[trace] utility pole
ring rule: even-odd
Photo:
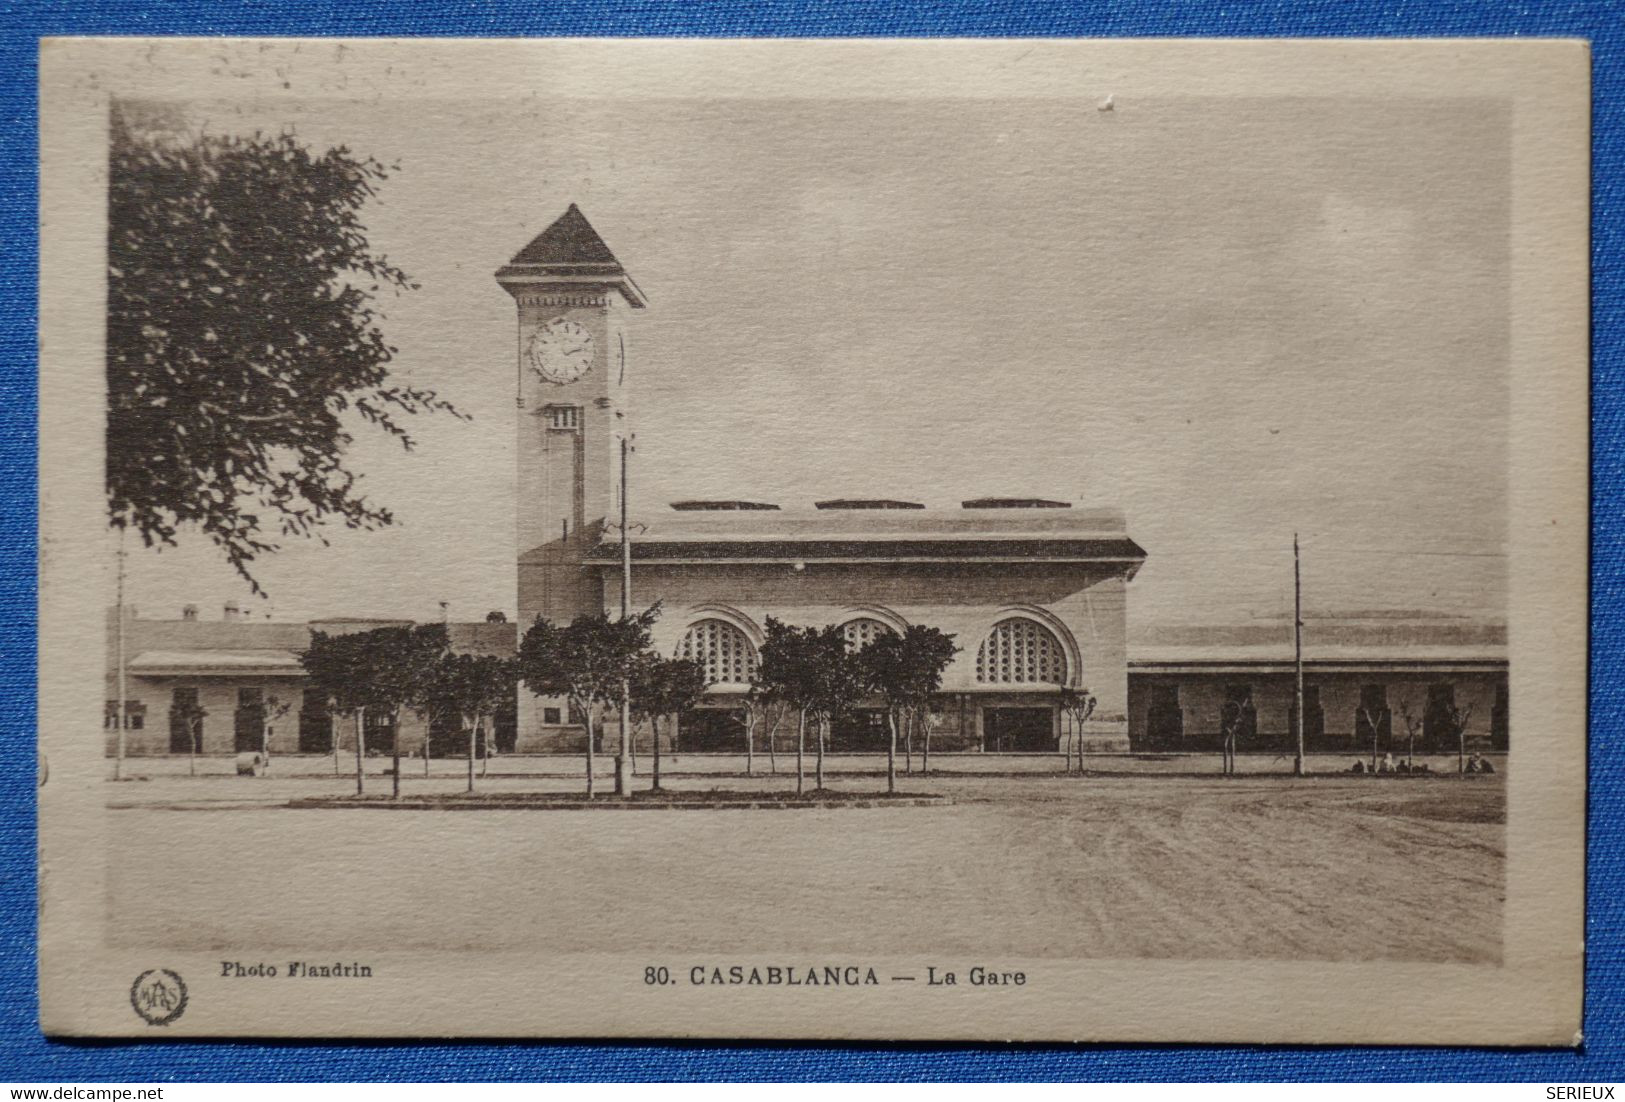
[[[119,528],[117,556],[116,629],[116,705],[115,723],[117,748],[115,760],[114,781],[121,780],[126,750],[126,725],[125,714],[127,709],[125,595],[126,563],[125,526]]]
[[[1293,544],[1294,560],[1294,634],[1295,656],[1295,718],[1296,754],[1294,769],[1295,775],[1303,775],[1306,771],[1304,736],[1305,714],[1305,702],[1302,645],[1303,620],[1301,598],[1301,572],[1298,536],[1295,531]]]
[[[630,616],[631,592],[631,561],[627,506],[629,438],[624,433],[620,441],[620,496],[621,596],[621,617],[624,623]],[[616,764],[615,790],[617,795],[627,795],[630,789],[631,767],[630,692],[629,679],[623,675],[620,687],[620,744]]]

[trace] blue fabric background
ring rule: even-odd
[[[1425,0],[1205,0],[1176,5],[1154,0],[953,0],[862,3],[857,0],[727,0],[707,4],[642,0],[399,0],[377,5],[351,0],[165,0],[150,3],[5,0],[0,12],[0,227],[5,249],[0,278],[0,575],[0,740],[0,1081],[339,1080],[891,1079],[906,1080],[1118,1079],[1411,1079],[1559,1081],[1625,1079],[1621,938],[1625,846],[1614,827],[1625,807],[1617,677],[1625,631],[1612,617],[1625,609],[1625,529],[1618,517],[1625,436],[1621,321],[1625,306],[1620,208],[1625,192],[1621,49],[1625,44],[1625,10],[1608,0],[1562,3],[1442,3]],[[521,35],[1011,36],[1326,35],[1579,36],[1594,42],[1594,487],[1591,789],[1586,1044],[1581,1052],[1150,1047],[654,1045],[115,1045],[48,1043],[38,1034],[35,968],[34,688],[36,521],[36,56],[38,36],[65,34],[516,36]]]

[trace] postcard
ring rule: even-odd
[[[1566,1045],[1581,1041],[1588,597],[1588,47],[1572,40],[541,40],[47,39],[41,46],[39,826],[41,1027],[52,1035],[119,1038],[716,1038]]]

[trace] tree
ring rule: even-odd
[[[1082,687],[1075,689],[1063,685],[1059,697],[1059,707],[1071,722],[1072,734],[1067,745],[1067,771],[1071,768],[1071,748],[1073,740],[1077,743],[1078,755],[1078,771],[1081,776],[1084,770],[1083,747],[1083,728],[1096,709],[1097,700],[1088,689]]]
[[[662,718],[690,710],[704,695],[709,685],[703,665],[691,659],[662,657],[652,652],[645,652],[633,665],[630,680],[630,704],[633,717],[639,723],[648,721],[653,739],[653,790],[660,790],[660,722]]]
[[[1444,706],[1443,712],[1458,749],[1458,772],[1464,774],[1468,771],[1465,750],[1465,739],[1473,711],[1473,705],[1459,706],[1452,701]]]
[[[189,699],[175,705],[174,716],[182,725],[187,737],[189,760],[189,775],[196,776],[196,757],[201,751],[201,734],[203,722],[208,713],[195,699]]]
[[[1221,709],[1221,736],[1222,774],[1231,775],[1236,772],[1236,744],[1238,731],[1242,725],[1244,713],[1241,704],[1234,700],[1226,700]]]
[[[798,795],[804,792],[805,733],[809,714],[815,703],[816,685],[811,666],[810,630],[783,623],[769,615],[765,622],[765,639],[760,651],[756,682],[761,692],[780,699],[786,708],[797,715],[796,767],[797,773],[796,790]]]
[[[887,793],[896,793],[896,761],[899,723],[906,707],[906,662],[902,637],[893,632],[886,632],[878,635],[857,652],[858,659],[867,669],[869,683],[882,700],[885,709],[888,733],[887,760]]]
[[[425,696],[431,715],[456,718],[467,735],[467,792],[475,791],[475,767],[478,750],[476,740],[501,704],[514,693],[516,686],[515,661],[511,659],[493,655],[477,655],[447,651],[440,655],[429,676],[429,688]],[[489,744],[485,748],[488,757]]]
[[[426,715],[429,705],[429,694],[434,688],[433,670],[449,648],[448,630],[444,622],[383,627],[356,634],[362,647],[363,673],[369,707],[390,715],[392,734],[392,799],[400,796],[401,768],[400,721],[403,710],[410,709]]]
[[[959,649],[953,635],[928,626],[915,624],[908,627],[903,634],[905,661],[905,705],[922,733],[922,772],[929,773],[930,756],[931,710],[933,702],[940,691],[942,678]]]
[[[364,736],[365,712],[369,701],[365,633],[331,634],[315,630],[306,649],[298,655],[309,681],[309,686],[321,694],[326,702],[331,719],[333,746],[336,765],[338,747],[337,724],[338,716],[353,715],[355,724],[356,788],[358,796],[364,793]]]
[[[1414,771],[1414,745],[1416,738],[1424,729],[1423,715],[1415,710],[1409,697],[1401,696],[1398,702],[1398,708],[1407,736],[1407,771]],[[1368,717],[1367,721],[1373,727],[1373,767],[1375,764],[1375,726]]]
[[[583,715],[586,729],[587,795],[594,795],[595,743],[597,714],[602,707],[619,702],[621,682],[630,678],[635,664],[650,644],[650,629],[658,618],[658,604],[633,617],[612,620],[601,614],[579,616],[566,627],[559,627],[539,616],[521,639],[517,671],[529,690],[537,696],[564,696]]]
[[[790,710],[788,702],[770,686],[763,682],[758,671],[744,699],[747,730],[747,759],[746,772],[749,776],[753,770],[754,739],[757,731],[765,731],[770,761],[770,773],[776,774],[776,732]]]
[[[1379,744],[1381,736],[1382,722],[1386,709],[1372,707],[1362,703],[1357,710],[1357,714],[1365,723],[1371,734],[1371,753],[1370,772],[1375,773],[1378,767]]]
[[[396,353],[379,328],[381,292],[399,294],[417,285],[370,245],[360,212],[393,168],[340,147],[314,153],[290,135],[240,137],[166,130],[147,124],[134,104],[115,103],[111,116],[108,227],[106,476],[111,524],[136,531],[147,546],[172,545],[183,526],[206,534],[255,593],[264,593],[249,568],[259,555],[276,550],[278,537],[312,537],[332,518],[356,529],[391,525],[391,512],[365,499],[345,461],[355,421],[373,425],[412,450],[402,416],[437,411],[463,416],[431,390],[392,382],[388,368]]]
[[[869,668],[858,653],[849,649],[843,629],[836,624],[824,627],[806,629],[806,665],[803,673],[809,680],[809,714],[815,721],[817,730],[815,788],[823,790],[825,751],[833,724],[849,715],[872,690]]]
[[[932,627],[917,624],[909,626],[901,635],[887,632],[878,636],[854,656],[865,672],[863,683],[881,696],[887,713],[888,734],[887,783],[888,793],[896,792],[896,755],[899,727],[909,730],[924,724],[928,740],[929,728],[925,721],[933,696],[940,690],[942,677],[958,649],[952,636]],[[928,768],[928,741],[924,766]]]

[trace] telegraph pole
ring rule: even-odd
[[[631,592],[631,560],[628,523],[628,505],[627,501],[629,440],[624,433],[620,441],[620,535],[621,557],[621,617],[624,623],[630,616]],[[615,790],[617,795],[626,795],[630,789],[631,764],[630,697],[629,679],[623,675],[620,687],[620,744],[616,764]]]
[[[1306,771],[1304,736],[1305,715],[1304,710],[1305,704],[1302,641],[1303,620],[1301,598],[1301,572],[1298,536],[1295,531],[1293,544],[1294,558],[1294,634],[1295,656],[1295,698],[1296,702],[1295,717],[1296,754],[1294,769],[1295,775],[1303,775]]]
[[[116,710],[115,719],[117,748],[115,761],[114,780],[121,780],[126,750],[125,714],[127,709],[125,595],[126,564],[125,527],[120,526],[117,552],[116,637]]]

